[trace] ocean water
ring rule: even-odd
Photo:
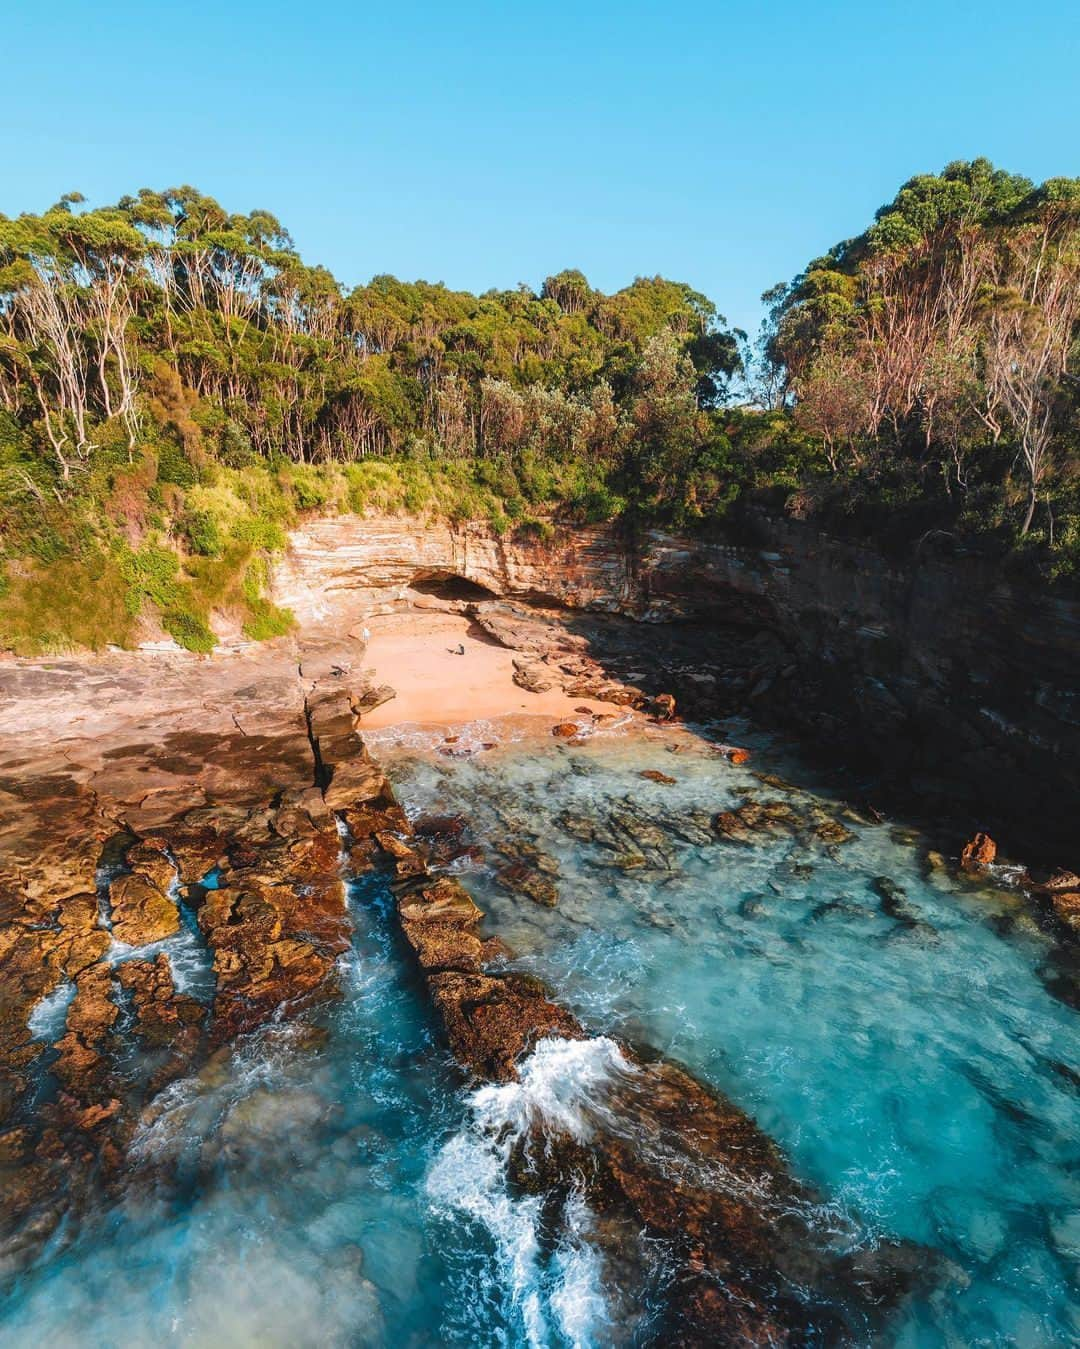
[[[595,1345],[649,1343],[664,1282],[664,1249],[636,1250],[621,1278],[603,1258],[585,1201],[569,1196],[554,1236],[542,1197],[517,1193],[507,1180],[507,1156],[526,1131],[549,1127],[585,1138],[613,1079],[632,1070],[620,1042],[662,1051],[732,1098],[772,1135],[854,1245],[905,1236],[942,1253],[940,1283],[896,1314],[888,1340],[898,1345],[1048,1345],[1080,1342],[1080,1144],[1076,1015],[1049,990],[1050,945],[1007,882],[975,884],[929,863],[925,838],[891,826],[861,822],[776,746],[756,739],[753,764],[735,768],[692,731],[611,729],[572,749],[493,723],[457,729],[458,741],[406,728],[369,737],[410,814],[462,814],[482,855],[451,862],[513,952],[508,962],[541,975],[595,1036],[587,1042],[541,1042],[513,1084],[468,1090],[450,1061],[394,921],[386,877],[371,873],[350,884],[354,945],[341,961],[342,999],[322,1014],[322,1034],[271,1026],[159,1096],[137,1136],[132,1180],[120,1202],[89,1217],[77,1234],[61,1229],[32,1268],[0,1289],[0,1346],[132,1346]],[[707,820],[747,797],[786,806],[789,821],[748,846],[714,841]],[[558,907],[543,908],[498,880],[505,864],[525,858],[559,888]],[[182,933],[163,944],[197,997],[207,993],[205,956],[186,917]],[[63,988],[35,1012],[35,1031],[49,1039],[66,1006]],[[828,844],[815,831],[839,819],[851,840]],[[783,773],[800,787],[761,783],[753,769]],[[643,768],[674,776],[672,785],[641,779]]]
[[[759,736],[751,764],[733,767],[705,737],[657,729],[646,742],[615,729],[578,748],[527,738],[472,757],[445,758],[426,733],[385,733],[375,745],[410,814],[465,814],[486,857],[457,864],[463,879],[513,952],[512,965],[541,975],[592,1031],[662,1051],[732,1098],[780,1143],[798,1175],[814,1185],[862,1243],[893,1235],[922,1243],[944,1254],[947,1276],[931,1294],[905,1307],[892,1326],[897,1345],[981,1344],[1042,1345],[1080,1342],[1080,1048],[1076,1013],[1052,995],[1052,949],[1004,869],[990,882],[974,882],[927,858],[934,841],[893,825],[863,821],[829,790],[761,782],[761,769],[812,785],[810,772]],[[713,842],[703,828],[711,815],[750,799],[789,806],[795,822],[748,845]],[[546,908],[498,883],[505,860],[537,856],[560,892],[557,908]],[[815,836],[823,821],[840,821],[852,836],[840,845]],[[644,780],[648,768],[677,779],[669,784]]]

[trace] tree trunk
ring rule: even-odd
[[[1031,526],[1033,519],[1037,503],[1037,494],[1036,489],[1032,487],[1027,513],[1021,529],[1021,537],[1026,536]]]

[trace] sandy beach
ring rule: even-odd
[[[556,687],[544,693],[532,693],[513,684],[514,652],[491,641],[473,621],[463,616],[434,612],[412,611],[370,619],[371,638],[364,656],[365,667],[373,669],[375,682],[388,684],[396,690],[396,697],[363,716],[361,730],[379,729],[402,724],[441,725],[512,715],[534,715],[557,720],[573,719],[576,707],[588,705],[588,700],[569,697]]]

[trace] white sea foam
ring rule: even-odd
[[[572,1196],[565,1206],[564,1217],[566,1236],[555,1254],[554,1263],[557,1279],[550,1296],[550,1304],[557,1327],[566,1341],[575,1349],[594,1343],[598,1328],[611,1318],[604,1290],[602,1260],[596,1249],[589,1243],[592,1215],[581,1196]]]
[[[585,1141],[592,1135],[591,1115],[603,1112],[603,1092],[616,1077],[637,1072],[614,1041],[606,1037],[578,1040],[551,1038],[541,1040],[519,1069],[519,1081],[479,1088],[471,1097],[471,1104],[478,1127],[488,1134],[515,1142],[537,1126],[570,1135],[578,1141]]]
[[[500,1279],[521,1319],[528,1344],[539,1346],[562,1341],[578,1347],[592,1344],[607,1315],[600,1254],[587,1241],[592,1217],[583,1199],[575,1196],[566,1203],[559,1243],[549,1262],[544,1261],[539,1236],[541,1198],[512,1194],[508,1185],[507,1165],[514,1148],[525,1139],[541,1142],[547,1133],[568,1134],[580,1142],[588,1139],[608,1086],[615,1077],[636,1071],[613,1040],[601,1036],[590,1040],[543,1039],[520,1067],[520,1081],[478,1088],[469,1099],[471,1121],[444,1145],[428,1175],[427,1194],[437,1210],[461,1214],[485,1228],[495,1243]]]
[[[57,984],[51,992],[39,1000],[33,1008],[28,1019],[28,1028],[33,1038],[52,1043],[63,1034],[68,1009],[75,995],[75,984],[68,979]]]

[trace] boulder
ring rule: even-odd
[[[514,684],[526,691],[539,694],[549,691],[553,686],[553,681],[546,667],[542,665],[524,662],[516,658],[513,663],[514,667],[512,678]]]
[[[988,835],[978,831],[964,847],[961,856],[961,865],[964,870],[975,871],[990,865],[994,862],[997,854],[997,846],[994,840]]]
[[[357,717],[361,717],[396,697],[396,690],[387,684],[367,688],[359,694],[352,697],[351,702],[351,710]]]

